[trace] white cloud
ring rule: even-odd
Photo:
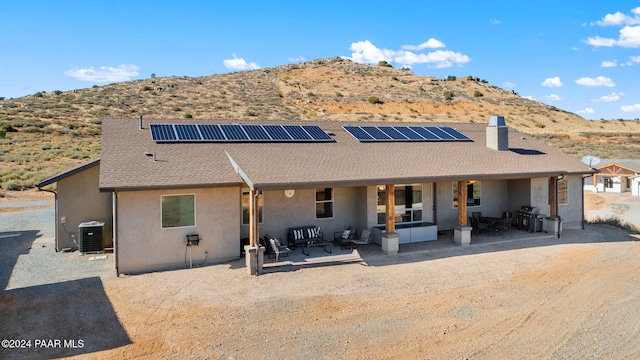
[[[127,81],[134,77],[139,75],[139,67],[135,65],[124,65],[124,64],[117,67],[104,67],[96,68],[92,67],[83,69],[81,68],[74,68],[67,70],[64,74],[75,79],[80,81],[101,82],[114,82]]]
[[[224,66],[228,69],[239,70],[256,69],[260,69],[260,67],[257,63],[253,62],[248,63],[242,58],[238,58],[235,53],[232,54],[233,58],[234,59],[229,59],[223,60],[223,62]]]
[[[409,66],[413,64],[428,64],[429,67],[438,68],[446,68],[455,65],[461,66],[467,63],[471,60],[468,56],[460,53],[446,50],[441,50],[425,53],[415,53],[410,51],[398,50],[380,49],[367,40],[352,43],[349,49],[353,52],[350,57],[344,57],[355,62],[368,64],[377,63],[381,61],[394,62],[402,66]]]
[[[515,83],[509,82],[505,82],[503,85],[504,88],[513,88],[517,85]]]
[[[428,48],[434,49],[437,48],[442,48],[446,47],[446,45],[437,39],[431,38],[430,39],[416,46],[412,45],[405,45],[401,46],[401,49],[408,50],[415,50],[413,51],[422,50]]]
[[[600,47],[602,46],[607,47],[611,47],[615,45],[616,44],[616,40],[615,39],[607,38],[603,38],[599,36],[594,36],[596,37],[591,37],[589,38],[585,41],[584,42],[595,47]]]
[[[528,95],[526,96],[520,96],[522,97],[530,100],[534,100],[534,98],[532,96]]]
[[[588,108],[584,108],[586,109],[576,111],[576,113],[581,114],[593,114],[594,112],[595,111],[591,108],[587,107]]]
[[[615,83],[609,78],[607,78],[603,76],[599,76],[595,78],[592,78],[584,77],[574,81],[578,84],[583,86],[587,86],[591,87],[596,86],[615,87]]]
[[[355,62],[369,64],[373,63],[377,63],[380,61],[384,61],[391,62],[393,56],[395,52],[393,50],[383,49],[379,49],[368,40],[364,40],[366,41],[361,41],[351,44],[349,50],[353,51],[352,55],[350,59]]]
[[[630,56],[630,62],[636,63],[640,63],[640,56]]]
[[[620,35],[619,39],[616,43],[618,46],[630,48],[635,48],[640,47],[640,26],[626,26],[620,30]]]
[[[613,61],[605,61],[601,63],[601,67],[607,68],[612,67],[616,67],[617,65],[617,61],[615,60]]]
[[[628,25],[632,25],[640,23],[640,18],[638,17],[636,12],[638,8],[632,10],[632,12],[636,13],[636,17],[632,17],[622,13],[619,11],[613,14],[608,14],[604,16],[601,20],[597,21],[593,24],[600,26],[615,26]]]
[[[558,101],[562,99],[561,97],[555,94],[551,94],[549,95],[545,95],[545,97],[547,100],[554,101]]]
[[[621,110],[625,112],[640,112],[640,102],[639,104],[631,105],[625,105],[621,107]]]
[[[617,101],[621,98],[619,97],[624,95],[625,94],[621,92],[621,93],[612,92],[610,95],[605,95],[597,99],[592,100],[592,102],[612,102]]]
[[[552,88],[555,87],[559,87],[563,86],[563,85],[559,77],[557,75],[556,77],[550,78],[545,79],[541,84],[544,87],[548,87]]]
[[[299,56],[295,58],[288,58],[288,61],[293,62],[304,62],[306,60],[303,56]]]
[[[489,23],[493,25],[497,25],[501,24],[501,21],[497,19],[493,18],[489,20]]]

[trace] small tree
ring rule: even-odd
[[[386,61],[382,60],[378,62],[378,66],[385,67],[391,67],[393,66]]]
[[[455,81],[457,79],[456,76],[450,75],[446,77],[446,81]]]
[[[155,73],[151,73],[151,78],[155,78],[156,76],[156,74]]]

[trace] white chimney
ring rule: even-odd
[[[503,116],[498,116],[494,115],[490,117],[489,125],[486,129],[486,144],[489,148],[500,151],[509,151],[508,136],[508,128],[505,123],[505,120]]]

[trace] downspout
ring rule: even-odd
[[[58,248],[58,226],[59,228],[58,221],[58,195],[56,191],[51,190],[47,190],[40,187],[38,187],[39,192],[40,191],[49,192],[54,194],[54,203],[55,229],[55,250],[56,252],[60,251]]]
[[[117,244],[117,230],[118,226],[117,197],[117,192],[114,190],[112,197],[112,238],[114,249],[114,260],[115,264],[116,276],[120,276],[118,265],[118,257],[119,247]]]

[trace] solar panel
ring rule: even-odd
[[[376,140],[383,141],[388,140],[391,138],[375,126],[361,126],[362,129],[369,134]]]
[[[389,142],[420,141],[431,141],[435,142],[448,141],[472,141],[469,137],[450,127],[444,126],[441,127],[437,126],[354,126],[344,125],[343,129],[348,132],[355,138],[361,142]]]
[[[318,126],[310,126],[306,125],[301,127],[304,129],[308,133],[309,133],[314,140],[332,140],[332,138],[323,130]]]
[[[441,129],[445,131],[452,136],[457,140],[462,141],[470,141],[471,139],[466,136],[455,129],[454,129],[450,127],[441,127]]]
[[[442,139],[445,140],[454,140],[455,138],[444,131],[438,127],[428,127],[428,130],[432,132]]]
[[[286,140],[292,140],[291,136],[279,125],[264,125],[264,128],[271,138],[275,140],[285,141]]]
[[[408,127],[402,126],[398,126],[400,127],[396,127],[396,130],[403,134],[405,136],[409,139],[413,141],[424,141],[425,139],[417,133]]]
[[[223,141],[226,139],[219,126],[220,125],[211,125],[208,124],[204,125],[198,125],[204,141]]]
[[[153,141],[160,142],[334,142],[333,138],[318,126],[304,125],[270,125],[246,124],[150,124],[150,129]]]
[[[270,138],[266,131],[263,129],[261,125],[244,125],[243,127],[249,137],[249,139],[254,140],[269,140]]]
[[[150,128],[152,140],[157,142],[174,141],[177,139],[173,126],[170,124],[150,124]]]
[[[234,140],[236,141],[241,140],[247,140],[248,138],[244,131],[243,131],[241,126],[239,125],[231,124],[233,125],[220,125],[221,130],[222,130],[225,135],[226,139],[231,141]]]
[[[358,140],[362,142],[363,141],[369,141],[374,140],[372,136],[363,130],[358,126],[343,126],[343,128]]]
[[[409,128],[413,130],[416,132],[428,141],[437,141],[441,140],[441,139],[427,129],[427,127],[423,127],[413,126]]]
[[[175,124],[174,127],[177,134],[178,139],[182,141],[201,141],[202,138],[198,129],[196,125],[192,124]]]
[[[390,126],[382,126],[377,128],[384,133],[392,139],[397,140],[407,140],[407,137],[405,136],[394,127]]]
[[[283,128],[290,134],[292,139],[295,140],[308,140],[312,139],[310,135],[306,133],[301,126],[295,125],[284,125]]]

